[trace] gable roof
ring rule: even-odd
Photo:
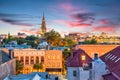
[[[106,63],[107,67],[110,71],[110,72],[114,73],[116,77],[120,80],[120,46],[118,46],[118,47],[114,49],[102,56],[100,58]]]
[[[68,59],[67,57],[67,62],[66,63],[67,67],[83,67],[81,66],[85,63],[89,63],[93,60],[86,54],[88,53],[85,53],[85,51],[81,49],[80,49],[73,51],[73,53]],[[86,59],[84,60],[82,60],[82,56],[85,56],[84,58]]]

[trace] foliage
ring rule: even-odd
[[[91,40],[86,40],[85,39],[84,44],[96,44],[97,42],[97,40],[93,39]]]
[[[20,71],[22,71],[24,67],[23,63],[19,62],[21,61],[16,60],[16,74],[18,74],[23,73]]]
[[[58,46],[59,41],[60,43],[60,38],[61,38],[59,33],[53,30],[51,30],[51,31],[46,33],[45,35],[47,42],[48,42],[53,46]]]
[[[45,35],[47,42],[48,42],[52,45],[50,46],[72,46],[74,43],[71,39],[67,38],[62,38],[59,33],[53,30],[51,30],[51,31],[46,33]]]
[[[33,68],[37,70],[38,72],[38,70],[43,68],[43,63],[38,63],[37,61],[37,63],[33,65]]]
[[[64,75],[67,68],[66,65],[66,60],[70,55],[71,57],[71,51],[67,49],[66,48],[63,52],[63,57],[62,64],[63,62],[62,68],[63,66],[62,71],[63,76]]]

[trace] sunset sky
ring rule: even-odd
[[[62,34],[66,34],[70,32],[79,32],[83,33],[100,34],[101,32],[105,32],[111,35],[116,35],[120,36],[120,0],[0,0],[0,34],[4,34],[9,32],[12,34],[16,34],[19,32],[23,32],[29,34],[37,34],[41,25],[41,21],[43,13],[43,11],[45,16],[47,27],[47,31],[53,29],[61,33]]]

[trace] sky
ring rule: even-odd
[[[43,14],[43,11],[45,16],[47,27],[47,31],[49,31],[53,29],[61,34],[67,34],[71,32],[77,32],[84,33],[95,34],[97,35],[101,33],[102,32],[104,32],[110,35],[120,36],[120,0],[0,0],[0,34],[6,34],[9,32],[12,34],[16,34],[19,32],[23,32],[27,34],[38,34],[41,26],[41,22]]]

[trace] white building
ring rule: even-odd
[[[106,73],[106,66],[104,62],[100,59],[99,59],[97,54],[95,54],[95,56],[93,60],[81,49],[76,49],[78,50],[75,50],[71,56],[67,59],[67,79],[70,80],[103,80],[103,79],[102,75]]]

